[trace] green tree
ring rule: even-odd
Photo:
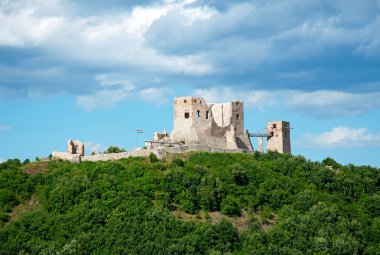
[[[158,156],[157,158],[156,154],[152,153],[149,154],[149,159],[151,163],[159,162],[158,161]]]
[[[117,147],[118,146],[111,146],[107,149],[106,153],[118,153],[125,152],[125,149]]]
[[[231,195],[227,195],[227,197],[222,200],[221,207],[221,212],[226,215],[231,216],[240,216],[241,214],[241,209],[239,203],[239,202],[235,197]]]

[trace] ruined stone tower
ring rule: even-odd
[[[290,127],[289,122],[283,121],[274,121],[272,122],[268,122],[267,129],[268,136],[267,137],[267,150],[277,151],[280,153],[291,153],[290,136]]]
[[[171,140],[181,142],[187,144],[203,144],[216,148],[239,149],[253,150],[248,134],[244,132],[244,113],[242,101],[235,101],[227,103],[217,104],[207,104],[203,98],[197,97],[178,97],[174,99],[174,128],[171,134]]]

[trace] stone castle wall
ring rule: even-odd
[[[53,157],[69,161],[75,163],[79,163],[82,161],[89,161],[93,162],[100,161],[117,160],[125,158],[134,157],[148,157],[152,153],[156,155],[160,160],[168,155],[166,154],[181,153],[191,151],[219,152],[240,153],[248,153],[253,151],[238,149],[231,149],[213,148],[206,145],[198,145],[187,145],[172,147],[160,147],[153,149],[145,149],[137,151],[132,152],[112,153],[107,154],[101,153],[89,156],[80,156],[75,154],[73,155],[67,153],[61,152],[54,152]]]
[[[291,153],[290,134],[290,127],[289,122],[283,121],[271,121],[273,122],[268,122],[267,129],[267,133],[271,135],[267,137],[267,150],[278,151],[276,152],[283,153]]]
[[[77,154],[71,154],[67,152],[53,152],[52,155],[52,157],[61,159],[66,160],[72,162],[79,163],[81,160],[81,156]]]
[[[140,150],[131,152],[111,153],[101,153],[89,156],[85,156],[80,159],[83,161],[94,161],[92,162],[98,161],[117,160],[119,159],[131,157],[148,157],[150,153],[155,153],[158,157],[159,158],[163,158],[158,153],[158,151],[154,149],[150,150],[146,149],[148,150]]]
[[[172,141],[182,142],[186,144],[204,144],[210,147],[226,149],[244,149],[253,150],[253,149],[248,137],[247,138],[238,139],[239,136],[244,136],[244,115],[243,102],[239,101],[235,101],[221,104],[207,104],[203,98],[195,97],[177,97],[174,102],[174,128],[170,137]]]

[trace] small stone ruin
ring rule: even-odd
[[[81,157],[83,157],[85,152],[84,149],[84,144],[82,143],[78,140],[72,141],[74,140],[70,139],[67,144],[67,152],[53,152],[52,155],[53,157],[78,163],[81,162]]]

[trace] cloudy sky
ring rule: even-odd
[[[0,0],[0,160],[17,157],[21,159],[47,156],[54,150],[65,150],[68,138],[79,139],[87,144],[87,152],[106,149],[110,144],[130,149],[136,146],[136,129],[143,129],[137,145],[142,146],[143,139],[150,139],[153,132],[173,128],[173,97],[187,95],[203,96],[208,102],[223,102],[233,100],[243,100],[245,104],[245,127],[251,131],[261,131],[269,120],[286,120],[291,122],[293,152],[315,161],[330,156],[342,163],[380,166],[380,0],[288,0],[284,1],[276,0],[229,1],[225,0],[129,0]]]

